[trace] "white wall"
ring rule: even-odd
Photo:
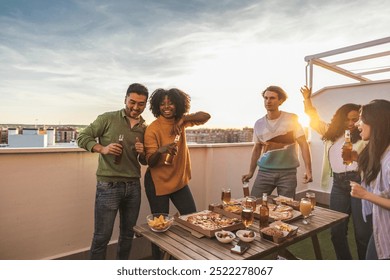
[[[47,147],[48,141],[47,135],[31,134],[17,134],[15,135],[9,135],[8,138],[8,143],[9,147]]]

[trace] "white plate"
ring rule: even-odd
[[[223,231],[219,231],[215,232],[215,235],[218,241],[222,243],[229,243],[234,240],[235,236],[236,237],[234,233],[229,231],[227,231],[221,230]]]
[[[236,234],[239,238],[241,240],[245,242],[252,242],[255,238],[257,236],[256,232],[255,232],[251,230],[240,230],[236,232]],[[245,236],[243,235],[247,235],[249,232],[253,232],[254,234],[254,236],[253,237]]]

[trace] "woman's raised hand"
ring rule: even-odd
[[[302,86],[300,90],[304,99],[310,99],[311,97],[311,88],[306,87],[308,86]]]

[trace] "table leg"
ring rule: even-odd
[[[162,259],[165,260],[170,260],[171,255],[167,252],[165,250],[163,253]]]
[[[316,259],[319,260],[323,260],[322,255],[317,234],[313,234],[311,237],[314,251]]]

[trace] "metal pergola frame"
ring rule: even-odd
[[[329,70],[340,74],[359,81],[360,82],[368,82],[373,81],[366,76],[381,73],[388,72],[390,71],[390,67],[385,67],[378,69],[368,71],[360,72],[348,70],[344,68],[340,67],[340,65],[345,65],[351,63],[377,58],[379,57],[390,56],[390,45],[389,50],[380,52],[374,52],[368,55],[354,57],[347,59],[331,62],[326,61],[325,58],[336,55],[347,53],[353,51],[364,49],[390,43],[390,37],[386,37],[384,38],[375,40],[345,47],[312,55],[307,56],[304,58],[307,63],[306,70],[306,85],[311,88],[313,83],[313,66],[316,65]]]

